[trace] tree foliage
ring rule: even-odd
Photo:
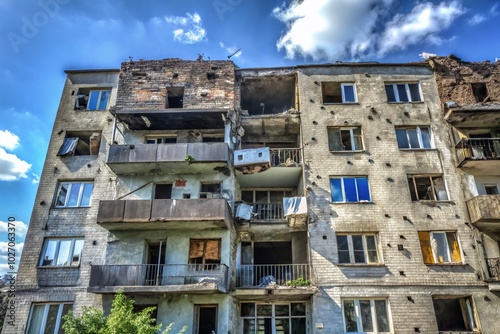
[[[162,324],[154,325],[155,320],[150,316],[156,307],[150,307],[138,312],[134,312],[133,307],[134,300],[128,299],[120,290],[113,299],[110,315],[106,317],[101,309],[89,307],[83,307],[82,315],[74,316],[71,310],[68,315],[64,316],[64,320],[63,327],[65,334],[156,334],[161,330]],[[171,324],[164,329],[163,334],[169,334],[173,325]],[[185,326],[178,334],[184,333],[188,326]]]

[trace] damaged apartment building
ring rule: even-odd
[[[496,333],[494,318],[499,316],[498,227],[499,223],[497,141],[498,115],[497,66],[492,64],[476,67],[448,57],[437,57],[427,62],[402,64],[352,63],[240,69],[230,61],[168,59],[124,62],[118,70],[69,70],[57,114],[27,236],[18,276],[16,327],[4,326],[2,333],[61,333],[62,318],[70,309],[80,315],[83,306],[94,306],[109,312],[114,294],[120,290],[135,301],[135,310],[155,305],[154,319],[164,325],[174,322],[173,333],[186,325],[188,334],[417,333]]]

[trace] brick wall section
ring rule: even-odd
[[[230,61],[186,61],[174,59],[128,62],[121,63],[120,84],[118,91],[117,107],[125,109],[152,110],[158,110],[165,109],[167,89],[169,87],[184,87],[183,109],[233,109],[235,96],[234,87],[234,64]],[[215,79],[209,79],[206,74],[213,74]]]

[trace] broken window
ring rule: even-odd
[[[105,110],[108,108],[109,100],[111,93],[111,89],[94,90],[87,88],[79,88],[77,96],[75,102],[75,110]]]
[[[429,175],[408,175],[408,182],[410,190],[411,197],[413,201],[421,201],[425,200],[436,201],[444,201],[448,200],[448,197],[445,184],[442,175],[435,176]]]
[[[462,262],[462,258],[458,240],[455,232],[431,231],[433,232],[425,231],[419,231],[418,233],[424,261],[425,264],[443,264],[460,263]]]
[[[177,143],[177,136],[173,135],[169,136],[147,136],[145,139],[145,143],[148,144],[173,144]]]
[[[307,332],[306,309],[306,305],[304,302],[290,303],[283,302],[281,303],[241,303],[240,308],[240,314],[243,324],[243,334],[266,333],[289,333],[298,334]]]
[[[168,87],[167,89],[166,104],[166,108],[183,108],[184,88],[185,87]]]
[[[415,127],[396,128],[396,135],[399,149],[428,149],[433,147],[432,141],[431,132],[429,127]]]
[[[44,243],[39,264],[39,266],[79,266],[84,242],[83,239],[46,239]]]
[[[220,198],[221,190],[221,184],[219,183],[202,183],[200,191],[200,198]]]
[[[171,199],[172,195],[172,188],[173,188],[172,184],[155,184],[154,187],[154,199]]]
[[[390,84],[385,84],[385,88],[388,102],[421,102],[422,100],[419,83],[392,83]]]
[[[93,186],[93,182],[61,182],[59,185],[56,196],[55,205],[56,208],[69,207],[86,207],[90,206],[90,201],[92,196]]]
[[[337,234],[337,244],[339,263],[363,264],[374,263],[379,263],[378,246],[378,238],[376,234]]]
[[[63,318],[73,307],[73,303],[33,303],[31,307],[26,333],[27,334],[41,334],[39,333],[55,334],[63,332],[62,326]]]
[[[387,333],[391,332],[391,327],[389,319],[388,303],[386,299],[344,299],[342,305],[343,309],[345,332],[366,333]]]
[[[487,83],[472,83],[471,85],[473,93],[474,96],[477,103],[487,102],[486,101],[489,96],[488,91],[486,84]]]
[[[327,127],[329,150],[332,151],[356,151],[363,150],[363,147],[360,127]]]
[[[221,249],[220,251],[221,243],[221,239],[211,240],[190,239],[189,259],[189,263],[192,264],[208,265],[213,264],[220,264],[221,256]]]
[[[101,132],[95,131],[68,131],[62,144],[56,156],[81,155],[98,155],[101,137]]]
[[[336,203],[355,202],[370,202],[371,199],[368,181],[367,177],[334,177],[330,179],[332,202]]]
[[[321,83],[322,90],[322,94],[323,104],[336,103],[357,103],[356,90],[355,83],[324,82]]]
[[[218,314],[217,305],[209,305],[203,304],[205,305],[194,305],[195,311],[195,322],[194,326],[196,334],[207,334],[218,333],[217,322]]]
[[[485,191],[487,195],[498,195],[499,193],[498,188],[496,184],[492,185],[484,185]]]
[[[295,75],[280,75],[276,76],[248,77],[242,79],[240,88],[241,102],[241,109],[247,110],[250,116],[269,114],[276,114],[294,110],[294,108],[298,107],[296,97],[296,80]]]
[[[439,331],[479,332],[480,330],[473,302],[471,297],[433,297],[433,301],[436,318]]]

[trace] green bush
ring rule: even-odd
[[[287,281],[286,284],[288,286],[294,287],[305,286],[310,286],[311,284],[311,280],[309,279],[303,279],[303,277],[299,277],[298,279],[292,280]]]

